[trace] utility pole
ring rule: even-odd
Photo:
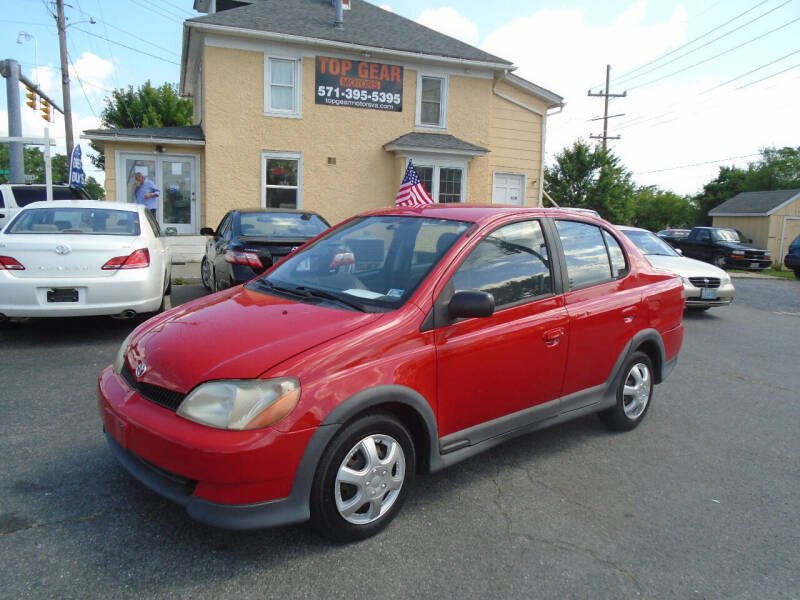
[[[56,0],[57,12],[57,22],[59,39],[62,80],[62,90],[65,125],[66,144],[67,156],[70,157],[74,146],[73,139],[73,132],[70,91],[70,82],[68,68],[68,61],[66,39],[66,26],[65,22],[63,0]]]
[[[625,115],[624,113],[608,116],[609,98],[616,97],[626,97],[627,91],[620,94],[610,94],[610,73],[611,67],[607,64],[605,91],[601,93],[593,93],[590,89],[587,96],[594,97],[604,97],[605,101],[604,117],[591,120],[598,120],[602,119],[604,121],[603,128],[603,132],[602,136],[590,135],[591,139],[602,139],[602,145],[604,152],[607,148],[607,139],[620,139],[620,135],[614,136],[608,136],[608,119]]]

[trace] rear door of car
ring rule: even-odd
[[[555,226],[564,255],[565,303],[569,319],[570,336],[567,363],[562,391],[562,413],[596,401],[596,395],[579,393],[603,385],[610,376],[619,357],[634,334],[645,325],[648,315],[642,300],[641,290],[634,277],[629,277],[629,263],[623,251],[623,246],[610,231],[597,224],[556,218]]]
[[[438,422],[442,437],[477,426],[482,426],[475,436],[468,436],[473,443],[515,427],[515,418],[529,421],[556,415],[559,403],[545,404],[558,398],[567,356],[568,319],[562,295],[558,294],[553,274],[557,272],[539,220],[531,219],[500,226],[474,242],[458,264],[436,302],[438,313],[446,315],[446,304],[455,292],[467,290],[480,290],[492,293],[497,308],[491,317],[448,320],[447,315],[437,319],[436,328]],[[536,416],[521,412],[539,406]]]

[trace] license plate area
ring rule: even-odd
[[[760,267],[760,263],[756,262],[751,262],[750,264],[750,268],[755,269],[759,268]]]
[[[700,296],[702,300],[717,300],[717,290],[710,288],[702,288],[701,291],[701,296]]]
[[[53,288],[47,290],[46,298],[48,303],[77,302],[79,301],[79,291],[75,288]]]

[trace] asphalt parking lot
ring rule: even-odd
[[[677,369],[657,391],[649,414],[640,428],[625,434],[609,434],[594,416],[520,438],[435,475],[420,477],[403,511],[382,535],[357,544],[342,547],[323,541],[303,526],[251,532],[225,532],[191,521],[182,510],[143,487],[118,466],[106,446],[95,404],[95,378],[136,323],[93,318],[32,320],[0,334],[0,598],[410,598],[800,598],[800,520],[797,500],[800,495],[800,368],[800,281],[736,279],[737,299],[734,306],[686,315],[686,339]],[[201,285],[175,285],[174,304],[204,294]]]

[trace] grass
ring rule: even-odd
[[[794,280],[795,278],[794,272],[790,270],[770,268],[762,271],[757,271],[757,273],[789,280]],[[728,270],[731,273],[753,273],[754,271],[739,270],[735,269]]]
[[[182,285],[186,283],[183,278],[178,277],[173,280],[173,284],[176,285]]]

